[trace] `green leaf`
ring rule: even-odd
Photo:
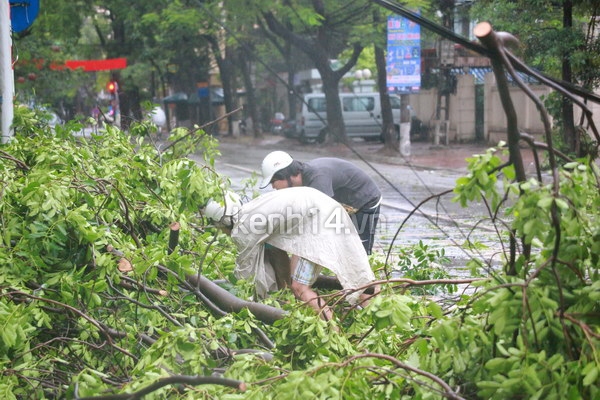
[[[596,382],[597,378],[598,380],[599,368],[596,366],[594,366],[591,368],[586,372],[582,382],[584,386],[589,386]],[[594,365],[591,363],[587,365]]]
[[[549,196],[545,196],[547,197],[542,197],[537,203],[537,205],[538,207],[548,209],[552,204],[554,200],[554,198]]]
[[[568,210],[569,208],[569,206],[567,202],[562,199],[558,198],[556,199],[555,200],[557,205],[560,209],[564,210]]]
[[[503,369],[507,362],[507,360],[503,358],[494,358],[489,360],[485,363],[485,367],[491,371],[491,372],[496,373],[501,370]]]
[[[427,306],[428,309],[432,316],[439,319],[443,317],[443,311],[440,305],[435,302],[429,302]]]
[[[482,389],[486,389],[490,388],[493,389],[497,389],[501,387],[501,383],[500,382],[492,381],[480,381],[476,383],[478,388]]]

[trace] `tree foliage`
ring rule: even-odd
[[[13,37],[15,64],[16,91],[19,101],[27,103],[32,101],[52,107],[65,119],[71,119],[78,114],[87,115],[89,111],[99,100],[98,95],[111,78],[120,81],[122,114],[128,117],[123,121],[128,125],[130,118],[141,119],[141,103],[165,96],[169,85],[175,91],[195,86],[196,82],[207,79],[208,63],[206,44],[200,33],[203,17],[196,6],[185,6],[182,2],[146,1],[131,8],[131,3],[121,0],[94,2],[75,1],[67,3],[50,0],[41,5],[40,14],[28,32]],[[65,60],[95,60],[116,57],[127,57],[128,68],[121,70],[91,72],[71,71],[63,67]]]
[[[561,168],[559,190],[534,179],[513,184],[513,167],[501,163],[501,147],[469,159],[469,175],[457,181],[456,200],[465,203],[490,199],[491,220],[498,228],[499,252],[513,231],[534,249],[513,259],[517,273],[511,276],[484,259],[472,260],[473,273],[480,276],[472,291],[441,302],[424,295],[427,285],[456,287],[444,277],[423,273],[446,259],[444,254],[422,244],[406,255],[398,266],[407,276],[382,282],[384,291],[362,310],[348,309],[336,291],[322,291],[339,318],[325,323],[311,309],[295,302],[288,291],[275,293],[263,303],[283,312],[268,324],[245,308],[225,313],[205,297],[196,278],[216,280],[230,293],[244,300],[253,295],[251,282],[236,281],[232,274],[236,252],[228,238],[214,231],[202,218],[199,208],[211,197],[220,196],[228,181],[214,172],[212,163],[219,153],[214,140],[201,132],[179,131],[164,152],[152,144],[152,125],[136,125],[134,138],[110,126],[88,139],[72,135],[82,127],[73,122],[53,131],[43,125],[29,109],[17,109],[15,139],[0,149],[1,179],[0,215],[2,228],[0,256],[0,392],[7,398],[107,398],[112,395],[154,398],[364,398],[503,399],[513,397],[542,398],[594,398],[598,396],[600,305],[598,271],[600,252],[600,179],[597,165],[581,159]],[[177,246],[169,249],[173,220],[180,224]],[[205,162],[199,164],[185,157],[196,145]],[[375,262],[373,268],[388,268]]]
[[[563,27],[563,2],[542,0],[536,1],[501,1],[485,0],[475,2],[471,10],[471,17],[480,21],[488,21],[493,24],[496,30],[516,33],[522,45],[520,56],[526,63],[551,76],[561,78],[561,71],[564,55],[568,53],[573,72],[573,82],[591,90],[600,84],[599,67],[600,59],[597,17],[600,11],[596,2],[585,0],[572,1],[573,7],[573,27]]]

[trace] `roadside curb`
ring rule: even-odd
[[[256,138],[249,136],[219,136],[215,138],[220,141],[265,149],[286,151],[293,155],[294,151],[300,151],[310,148],[311,152],[327,156],[350,159],[354,158],[372,162],[379,162],[392,165],[405,166],[422,170],[443,170],[461,173],[467,171],[467,159],[475,154],[483,154],[489,146],[477,144],[455,144],[447,146],[436,145],[426,142],[419,142],[411,143],[409,156],[403,156],[398,152],[394,154],[394,149],[386,149],[384,144],[380,143],[359,141],[351,143],[352,148],[341,143],[323,144],[304,144],[294,139],[281,136],[266,135],[260,138]]]

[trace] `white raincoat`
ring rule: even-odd
[[[282,250],[321,265],[335,274],[344,289],[351,289],[367,284],[376,279],[369,264],[367,255],[350,217],[342,206],[330,197],[315,189],[308,187],[293,187],[266,193],[243,205],[236,217],[231,236],[238,249],[235,274],[239,278],[254,279],[258,296],[265,297],[268,291],[276,289],[276,283],[273,269],[264,256],[264,248],[267,243]],[[347,298],[352,303],[357,301],[360,293],[354,293]]]

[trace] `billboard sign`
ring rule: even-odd
[[[420,26],[416,23],[400,16],[389,16],[387,24],[387,53],[386,66],[387,84],[388,92],[393,93],[406,93],[415,92],[420,89],[421,81],[421,53]]]

